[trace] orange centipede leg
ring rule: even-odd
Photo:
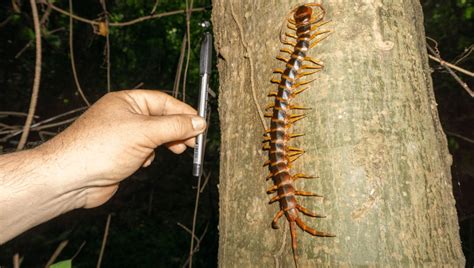
[[[285,58],[281,56],[277,56],[276,59],[280,60],[286,63],[289,61],[289,58]]]
[[[289,106],[290,109],[299,110],[310,110],[313,108],[306,107],[299,105],[297,105],[293,104]]]
[[[292,97],[294,97],[299,94],[306,90],[307,89],[309,88],[307,87],[305,88],[299,89],[294,91],[291,93]]]
[[[310,49],[317,45],[317,44],[325,39],[329,36],[329,35],[330,34],[326,35],[316,40],[310,45]]]
[[[307,179],[320,178],[317,176],[312,176],[301,173],[297,173],[297,174],[292,175],[293,180],[302,179]]]
[[[279,228],[277,223],[280,218],[281,218],[284,213],[284,211],[283,210],[279,210],[274,217],[272,221],[272,224],[271,225],[273,229],[277,229]]]
[[[306,232],[307,232],[314,236],[327,237],[334,237],[336,236],[325,232],[321,232],[307,226],[300,218],[296,218],[295,220],[297,225],[303,230]]]
[[[275,192],[275,190],[276,192],[278,188],[277,185],[275,185],[271,186],[268,190],[267,188],[267,192],[266,190],[267,194],[270,194]]]
[[[290,233],[292,245],[293,257],[295,265],[295,267],[298,267],[297,260],[298,259],[297,248],[296,225],[294,221],[290,221],[289,223],[290,227]]]
[[[322,196],[315,193],[304,191],[295,191],[295,195],[304,196],[311,196],[322,197]]]
[[[320,218],[324,218],[327,216],[323,216],[318,214],[314,212],[309,211],[309,210],[302,206],[298,204],[297,203],[296,207],[298,210],[299,211],[306,215],[313,217]]]

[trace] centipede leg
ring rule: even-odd
[[[284,211],[283,210],[279,210],[275,215],[272,221],[272,224],[271,225],[273,229],[277,229],[279,228],[277,223],[280,218],[281,218],[284,213]]]
[[[270,194],[275,192],[275,190],[276,192],[278,188],[277,185],[275,185],[271,186],[268,190],[267,188],[267,192],[266,190],[267,194]]]
[[[288,48],[283,48],[279,50],[281,51],[279,52],[284,52],[290,54],[290,55],[294,52]]]
[[[301,69],[315,69],[320,70],[324,67],[322,65],[314,66],[307,65],[303,65],[302,64]]]
[[[289,58],[285,58],[281,56],[277,56],[276,59],[280,60],[286,63],[289,61]]]
[[[281,80],[279,80],[276,78],[272,78],[271,81],[273,83],[280,84],[281,82]]]
[[[299,137],[301,136],[303,136],[306,134],[300,133],[290,133],[292,134],[288,134],[288,138],[291,138],[289,139]]]
[[[312,82],[316,80],[317,79],[312,79],[310,80],[309,80],[297,83],[293,85],[293,88],[296,88],[302,85],[304,85]]]
[[[308,56],[307,55],[304,59],[304,60],[309,61],[317,65],[322,66],[324,65],[322,64],[321,61],[318,60]]]
[[[321,232],[307,226],[300,218],[296,218],[295,220],[297,225],[303,230],[306,232],[307,232],[314,236],[327,237],[334,237],[336,236],[325,232]]]
[[[321,70],[315,70],[317,71],[306,72],[302,72],[297,75],[296,78],[300,78],[306,76],[314,74],[320,71]]]
[[[294,97],[299,94],[306,90],[307,89],[309,88],[307,87],[305,88],[304,88],[293,91],[291,95],[293,96],[291,97]]]
[[[283,42],[281,43],[288,45],[289,45],[293,47],[297,46],[296,45],[296,42],[289,41],[287,40],[283,40]]]
[[[278,91],[272,91],[266,96],[270,97],[274,97],[278,95]]]
[[[322,197],[322,196],[315,193],[304,191],[295,191],[295,195],[304,196],[311,196]]]
[[[313,23],[312,21],[313,26],[312,24],[311,31],[313,31],[322,26],[326,24],[331,22],[331,20],[323,21],[321,21],[317,22],[316,19]]]
[[[289,105],[290,109],[299,110],[311,110],[311,108],[298,105],[290,105],[290,107]]]
[[[309,179],[318,178],[318,176],[310,176],[302,173],[298,173],[293,175],[292,176],[293,180],[302,179]]]
[[[289,29],[296,31],[297,30],[296,26],[295,26],[290,23],[288,23],[287,26]]]
[[[289,120],[287,121],[291,124],[295,123],[295,122],[300,120],[306,117],[306,115],[305,114],[301,114],[299,115],[291,115]]]
[[[304,152],[303,153],[305,152],[303,149],[295,147],[289,146],[287,146],[287,150],[290,151]]]
[[[289,157],[289,163],[291,163],[297,160],[302,154],[297,155],[292,157]]]
[[[298,38],[295,34],[287,33],[285,33],[286,36],[296,39]]]
[[[268,110],[275,107],[275,103],[271,103],[267,104],[267,105],[264,110]]]
[[[299,211],[306,215],[313,217],[320,218],[324,218],[327,216],[323,216],[318,214],[314,212],[309,211],[309,210],[302,206],[297,204],[296,207],[298,210]]]
[[[296,225],[294,221],[290,221],[289,223],[290,227],[290,233],[292,245],[293,257],[295,265],[295,267],[298,267],[297,261],[298,257],[297,250],[297,238],[296,229]]]
[[[317,44],[327,38],[329,35],[325,35],[327,36],[324,36],[316,40],[310,45],[310,49],[317,45]]]
[[[280,68],[275,68],[273,71],[273,73],[282,73],[280,74],[284,73],[284,70]]]
[[[281,199],[282,197],[278,195],[277,195],[272,198],[271,199],[269,202],[269,204],[271,204]]]
[[[299,156],[305,153],[303,152],[305,151],[294,151],[296,152],[291,152],[286,155],[291,158],[292,157]]]
[[[311,35],[310,40],[314,39],[315,37],[323,34],[331,32],[332,31],[326,30],[324,31],[318,31]]]

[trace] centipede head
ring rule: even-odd
[[[296,10],[294,14],[294,17],[296,24],[299,24],[305,21],[310,19],[312,15],[312,8],[309,7],[304,5],[300,5]]]

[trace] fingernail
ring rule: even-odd
[[[205,127],[206,123],[204,119],[201,117],[193,117],[192,119],[192,123],[194,130],[201,130]]]

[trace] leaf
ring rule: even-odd
[[[72,268],[72,259],[68,259],[70,260],[66,260],[55,263],[50,266],[50,268]]]

